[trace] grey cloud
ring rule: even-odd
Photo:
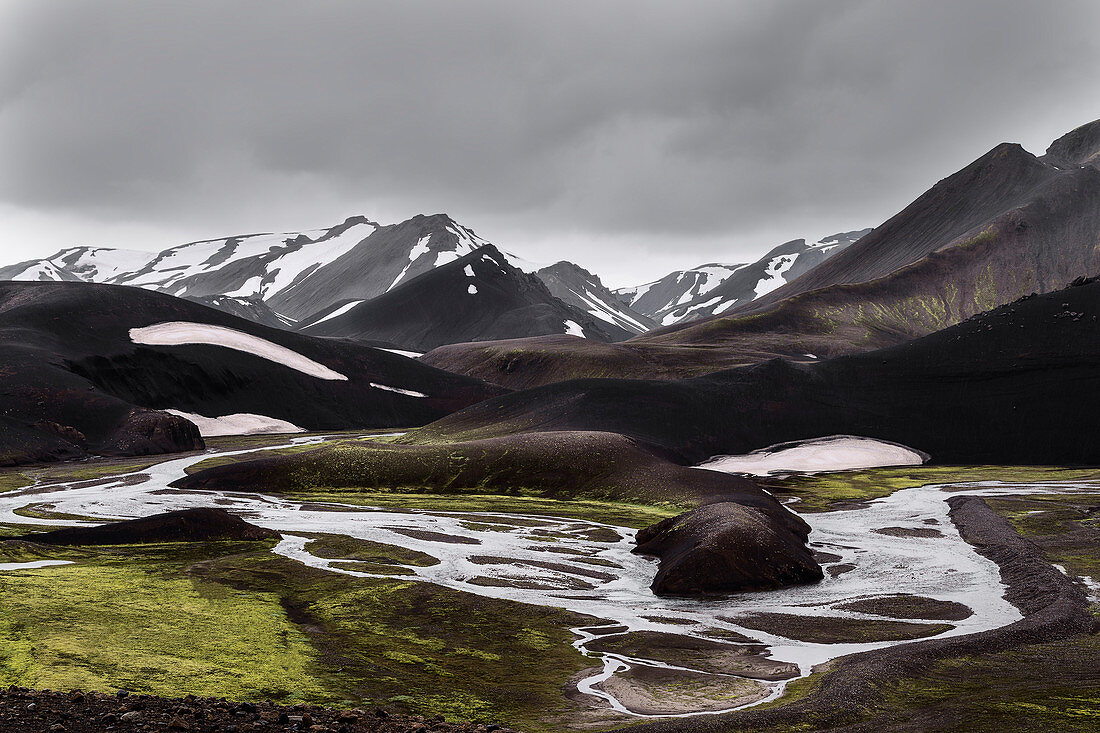
[[[628,252],[657,253],[674,241],[683,266],[771,246],[764,236],[818,234],[841,220],[852,227],[876,224],[929,185],[1003,139],[1047,139],[1100,115],[1091,87],[1099,53],[1094,34],[1100,7],[1090,2],[607,2],[112,2],[79,3],[35,0],[12,6],[0,47],[0,198],[8,207],[199,229],[211,237],[243,216],[299,205],[303,227],[335,208],[358,214],[371,201],[391,211],[449,210],[477,228],[535,242],[549,254],[559,240],[563,257],[584,258],[569,248],[597,241],[606,249],[593,257],[612,263]]]

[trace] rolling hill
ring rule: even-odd
[[[227,432],[303,429],[324,430],[419,425],[502,391],[471,378],[446,373],[402,356],[347,341],[314,338],[264,326],[182,299],[137,288],[66,282],[4,282],[0,284],[0,361],[4,366],[4,386],[0,394],[0,455],[4,464],[96,454],[143,454],[202,447],[200,430]]]

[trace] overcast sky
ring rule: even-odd
[[[533,261],[571,259],[599,273],[610,286],[633,284],[707,261],[749,261],[780,242],[880,224],[935,182],[1002,141],[1016,141],[1038,154],[1057,136],[1099,116],[1100,3],[1088,1],[719,1],[387,2],[149,2],[0,0],[0,264],[46,255],[75,243],[155,250],[182,242],[228,234],[327,227],[355,213],[389,224],[419,213],[447,212],[488,239]]]

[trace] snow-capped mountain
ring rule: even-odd
[[[571,262],[562,261],[538,270],[534,273],[555,297],[609,324],[632,334],[639,334],[654,328],[657,324],[651,319],[627,305],[603,285],[599,277]]]
[[[763,296],[793,280],[847,247],[872,230],[866,229],[831,235],[813,243],[798,239],[779,245],[755,262],[744,264],[724,264],[712,263],[688,270],[676,271],[655,282],[614,291],[616,295],[635,310],[666,326],[716,314]]]
[[[136,286],[205,301],[216,296],[265,302],[273,311],[293,319],[303,318],[335,303],[351,299],[371,299],[438,266],[466,255],[488,243],[446,215],[417,216],[395,225],[381,225],[362,217],[352,217],[333,228],[297,232],[250,234],[193,242],[153,253],[104,248],[76,247],[62,251],[49,258],[0,268],[1,280],[45,280],[82,281]],[[519,258],[510,257],[516,265],[532,267]]]
[[[748,266],[747,264],[734,264],[708,263],[692,269],[675,271],[656,281],[628,288],[621,288],[613,291],[616,296],[634,310],[650,317],[678,306],[682,306],[692,302],[705,295],[722,283],[738,270]]]
[[[294,329],[323,315],[333,319],[338,308],[354,308],[491,244],[445,214],[418,215],[395,225],[383,225],[361,216],[351,217],[334,227],[296,232],[246,234],[186,243],[156,253],[87,246],[69,248],[47,258],[0,268],[0,280],[79,281],[140,287],[190,299],[264,324]],[[713,264],[671,274],[654,283],[611,293],[594,274],[568,261],[542,267],[497,249],[508,266],[538,278],[555,298],[606,327],[581,329],[601,340],[619,340],[645,332],[657,326],[679,323],[719,312],[762,295],[790,281],[865,233],[852,231],[811,244],[798,240],[779,246],[757,263],[734,265]],[[546,331],[546,323],[535,330]]]
[[[294,320],[275,312],[265,303],[258,298],[251,298],[216,295],[212,296],[183,296],[187,299],[260,324],[277,328],[293,329],[297,326]]]
[[[494,245],[484,245],[465,257],[442,265],[400,284],[385,294],[371,299],[350,299],[330,306],[303,320],[297,328],[305,334],[387,342],[418,351],[427,351],[441,345],[459,342],[496,340],[555,334],[567,334],[606,342],[626,339],[634,333],[590,314],[553,296],[541,279],[518,269]]]

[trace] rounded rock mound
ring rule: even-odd
[[[280,537],[277,532],[251,524],[221,508],[193,508],[90,527],[73,527],[22,536],[18,539],[39,544],[58,545],[103,545],[226,540],[255,540]]]
[[[804,537],[749,507],[729,501],[705,505],[687,513],[663,520],[637,532],[635,553],[655,556],[660,559],[660,567],[650,587],[656,595],[684,596],[764,590],[820,581],[823,577],[822,570],[804,543]]]

